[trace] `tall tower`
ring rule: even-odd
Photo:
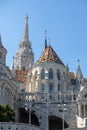
[[[26,16],[25,24],[23,38],[20,44],[19,43],[19,48],[17,54],[16,52],[15,65],[16,70],[29,70],[29,67],[30,69],[33,65],[34,61],[34,54],[32,50],[31,43],[29,40],[28,27],[28,16]]]

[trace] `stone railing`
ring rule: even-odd
[[[18,101],[26,101],[24,100],[29,99],[36,102],[42,102],[42,100],[45,101],[49,100],[51,102],[55,102],[53,103],[57,102],[61,102],[62,100],[66,100],[64,101],[69,102],[76,101],[77,95],[77,93],[60,93],[62,92],[54,93],[45,93],[37,92],[39,93],[34,93],[20,92],[18,95]],[[51,100],[50,98],[51,96]]]
[[[31,125],[24,123],[15,123],[11,122],[13,123],[9,122],[0,122],[0,130],[43,130],[41,128],[33,125]]]

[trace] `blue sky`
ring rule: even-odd
[[[2,37],[2,41],[4,46],[8,51],[7,57],[6,60],[7,65],[10,66],[12,62],[12,57],[15,56],[19,46],[18,46],[22,39],[23,35],[25,18],[27,14],[29,17],[29,38],[32,43],[33,53],[34,51],[35,57],[35,61],[38,59],[42,52],[44,48],[44,31],[47,30],[47,34],[48,44],[49,42],[49,38],[51,39],[50,42],[51,45],[54,49],[65,65],[68,63],[70,71],[76,71],[78,63],[77,62],[79,58],[82,71],[82,72],[86,78],[87,76],[87,0],[13,0],[15,1],[9,0],[0,0],[0,32]]]

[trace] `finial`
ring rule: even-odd
[[[80,62],[79,58],[78,60],[78,64]]]
[[[80,60],[78,58],[78,66],[80,66]]]
[[[45,30],[45,50],[47,47],[47,37],[46,39],[47,34],[47,30]]]

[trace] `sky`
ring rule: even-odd
[[[12,57],[15,56],[23,37],[25,18],[27,14],[29,17],[29,39],[32,43],[32,47],[35,57],[35,61],[37,61],[44,49],[44,33],[46,29],[47,31],[47,41],[49,45],[49,38],[50,40],[50,44],[53,48],[59,57],[60,57],[64,64],[69,66],[69,70],[75,72],[77,69],[78,63],[78,59],[80,60],[80,64],[84,77],[87,77],[87,0],[13,0],[15,1],[9,0],[0,0],[0,33],[2,38],[2,42],[4,46],[7,50],[8,52],[6,58],[6,65],[10,67],[12,63]]]

